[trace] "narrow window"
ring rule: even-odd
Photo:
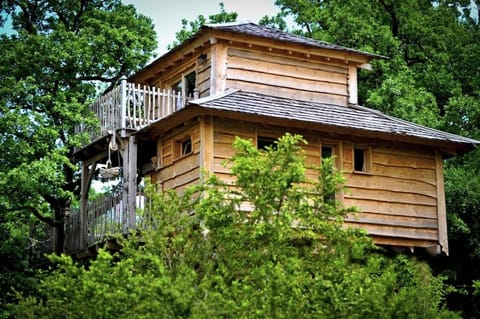
[[[179,155],[184,156],[190,154],[192,151],[192,143],[190,138],[187,139],[182,141],[181,144],[181,154]]]
[[[175,159],[177,159],[183,157],[192,153],[192,143],[191,136],[187,138],[181,139],[176,141],[175,144]]]
[[[185,95],[189,98],[193,98],[196,85],[196,75],[195,71],[193,71],[186,75],[185,76]]]
[[[354,171],[361,172],[365,172],[367,171],[366,166],[366,150],[362,148],[354,148]]]
[[[257,139],[257,149],[262,150],[267,150],[268,146],[269,147],[275,150],[277,145],[275,144],[276,139],[268,137],[260,137],[260,135]]]

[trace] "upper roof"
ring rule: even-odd
[[[359,106],[352,106],[348,107],[322,103],[297,100],[237,90],[229,90],[221,94],[190,101],[186,108],[190,106],[198,106],[204,109],[226,112],[235,112],[244,114],[312,123],[334,128],[352,130],[359,132],[366,132],[382,138],[390,137],[401,139],[402,137],[413,138],[419,141],[429,142],[435,144],[445,144],[451,146],[461,152],[469,150],[479,145],[480,141],[426,127],[396,118],[368,108]]]
[[[286,42],[303,45],[313,48],[319,48],[365,55],[374,58],[385,58],[384,56],[378,55],[325,42],[297,35],[292,34],[272,28],[259,25],[249,21],[245,22],[238,22],[218,24],[207,24],[202,26],[200,30],[212,29],[232,33],[242,34],[255,37]]]
[[[266,42],[275,43],[282,47],[286,44],[302,47],[303,50],[308,50],[313,54],[315,49],[328,50],[336,52],[345,53],[344,59],[352,59],[354,56],[362,60],[369,61],[375,58],[387,58],[384,56],[378,55],[325,42],[284,32],[277,29],[259,25],[251,22],[232,22],[234,23],[212,24],[206,24],[201,27],[198,32],[182,43],[173,49],[156,59],[141,70],[131,76],[129,80],[135,82],[140,82],[144,80],[144,74],[148,73],[150,69],[155,67],[164,63],[173,63],[172,57],[184,50],[195,49],[196,45],[202,46],[202,43],[194,43],[198,40],[204,43],[203,41],[210,41],[212,37],[222,38],[230,40],[237,38],[247,41],[251,39],[259,39]],[[213,34],[203,38],[210,32]],[[249,38],[248,39],[242,38],[242,36]]]

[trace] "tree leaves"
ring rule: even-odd
[[[121,251],[113,255],[101,249],[96,259],[87,267],[73,263],[69,257],[51,257],[60,265],[40,283],[38,297],[24,298],[13,308],[17,317],[56,318],[61,314],[70,318],[98,317],[107,318],[215,318],[219,317],[240,318],[433,318],[458,316],[441,308],[444,289],[441,278],[433,277],[427,265],[401,255],[390,258],[376,250],[365,233],[344,227],[342,217],[348,209],[334,206],[323,200],[323,191],[341,188],[336,177],[322,182],[323,177],[338,175],[326,161],[319,169],[319,181],[307,181],[301,144],[305,142],[301,136],[287,134],[266,150],[257,150],[250,141],[238,139],[234,143],[236,152],[230,164],[236,181],[230,185],[211,175],[206,184],[187,189],[183,196],[174,192],[156,193],[154,185],[147,187],[147,194],[152,200],[152,211],[144,211],[141,217],[153,220],[151,228],[138,234],[133,232],[129,239],[118,239],[122,245]]]

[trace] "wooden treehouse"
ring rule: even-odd
[[[480,143],[475,140],[416,125],[358,105],[357,92],[357,70],[370,69],[370,60],[383,57],[286,33],[251,23],[204,25],[196,35],[147,66],[93,104],[92,109],[99,121],[99,128],[91,133],[91,143],[76,151],[76,159],[82,163],[82,185],[80,206],[68,216],[65,251],[72,254],[83,252],[115,233],[125,233],[130,229],[141,227],[144,221],[135,211],[144,205],[144,198],[138,191],[138,181],[147,175],[162,190],[171,189],[180,190],[199,181],[203,170],[214,173],[227,181],[232,179],[229,171],[221,163],[233,154],[232,142],[236,136],[253,140],[260,147],[287,132],[302,134],[309,143],[305,148],[308,164],[320,164],[322,158],[334,156],[336,165],[345,175],[349,192],[336,195],[344,206],[357,206],[361,212],[345,220],[349,225],[366,229],[377,244],[415,248],[428,248],[438,253],[448,254],[448,247],[442,159],[470,151]],[[100,164],[120,167],[121,187],[112,194],[92,201],[88,197],[88,191]]]

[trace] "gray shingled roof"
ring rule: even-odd
[[[246,114],[301,121],[341,128],[345,128],[391,135],[411,137],[425,140],[454,143],[472,147],[479,145],[480,141],[475,140],[414,124],[365,107],[357,106],[344,106],[297,100],[237,90],[230,90],[225,93],[191,101],[190,104],[199,106],[203,108],[216,110],[242,113]]]
[[[235,23],[213,24],[207,24],[202,27],[204,29],[210,29],[219,30],[227,32],[241,34],[268,39],[282,41],[303,45],[315,48],[320,48],[365,55],[375,58],[386,58],[386,57],[361,51],[317,40],[288,33],[275,29],[249,22],[233,22]]]

